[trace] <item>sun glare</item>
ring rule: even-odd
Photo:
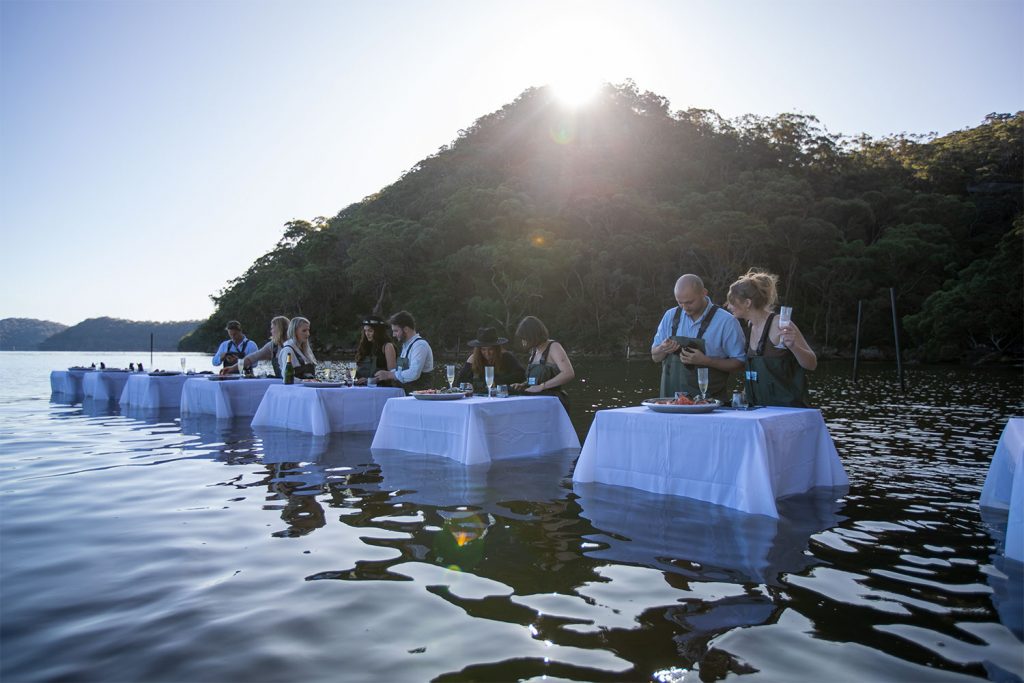
[[[602,84],[600,78],[581,74],[576,76],[565,76],[552,81],[550,85],[556,98],[565,105],[575,107],[585,104],[593,98],[599,90]]]

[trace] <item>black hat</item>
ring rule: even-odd
[[[504,345],[508,343],[508,339],[498,337],[495,328],[491,327],[478,328],[477,338],[468,342],[468,346],[473,347],[494,347]]]
[[[371,315],[361,320],[361,325],[379,326],[383,326],[387,324],[386,321],[375,315]]]

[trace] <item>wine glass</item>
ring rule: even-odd
[[[709,379],[707,367],[699,367],[697,370],[698,385],[701,393],[701,400],[706,400],[706,394],[708,387]]]
[[[181,368],[183,373],[186,372],[186,363],[187,365],[186,357],[182,357],[180,358],[180,362]]]
[[[485,366],[485,382],[489,388],[493,391],[494,387],[494,366]]]
[[[449,389],[452,389],[456,373],[456,365],[450,364],[446,366],[446,375]]]
[[[786,306],[781,306],[779,314],[779,323],[780,333],[789,327],[791,322],[792,311],[792,307]],[[775,345],[777,349],[782,349],[786,348],[785,344],[781,341],[781,333],[779,343]]]

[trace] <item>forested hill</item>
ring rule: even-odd
[[[523,314],[537,314],[571,350],[610,353],[649,346],[658,319],[673,304],[672,285],[680,273],[702,274],[715,301],[722,304],[729,283],[753,265],[780,274],[782,298],[817,348],[850,346],[858,300],[864,300],[864,345],[890,343],[889,286],[896,287],[905,338],[926,357],[952,359],[972,350],[1019,351],[1022,335],[1022,113],[990,115],[977,127],[932,139],[905,135],[851,139],[828,133],[813,116],[794,114],[726,120],[707,110],[671,111],[668,100],[629,84],[607,87],[592,103],[575,111],[561,106],[546,89],[531,89],[500,110],[483,117],[386,188],[330,218],[288,223],[279,244],[215,297],[217,312],[183,343],[185,348],[213,349],[228,319],[240,319],[246,329],[263,329],[274,314],[311,318],[315,344],[322,349],[353,344],[361,316],[376,308],[385,313],[408,308],[436,348],[467,340],[481,325],[495,325],[508,336]]]
[[[36,350],[42,341],[68,327],[63,324],[45,320],[26,318],[5,318],[0,321],[0,350],[19,350],[23,351]]]
[[[39,349],[45,351],[148,351],[150,347],[150,335],[153,334],[154,351],[175,351],[182,337],[195,329],[200,321],[163,322],[137,321],[125,320],[106,317],[85,320],[50,337],[39,345]]]

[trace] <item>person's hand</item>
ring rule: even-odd
[[[394,374],[392,371],[382,370],[378,370],[374,376],[377,381],[388,381],[394,379]]]
[[[794,323],[790,322],[786,327],[780,327],[780,340],[787,348],[791,348],[797,338],[798,331]]]
[[[541,385],[533,385],[531,386],[527,386],[525,390],[526,393],[532,393],[534,394],[543,392],[544,390]]]
[[[702,366],[707,365],[708,356],[699,350],[694,348],[685,348],[680,351],[680,358],[683,363]]]
[[[234,371],[234,366],[225,366],[219,371],[219,375],[224,376],[230,374]]]
[[[670,338],[669,338],[654,348],[654,351],[658,353],[669,354],[677,353],[681,347],[677,342]]]
[[[356,386],[362,386],[366,384],[367,382],[367,378],[359,378],[355,379],[353,384]]]

